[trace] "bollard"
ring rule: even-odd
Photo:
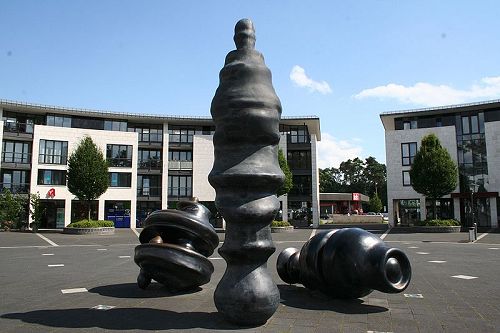
[[[474,240],[477,240],[477,223],[473,223],[474,231]]]
[[[469,227],[469,242],[474,242],[476,240],[475,233],[475,227]]]

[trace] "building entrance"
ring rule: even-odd
[[[412,225],[417,223],[420,219],[420,199],[405,199],[403,200],[395,200],[394,204],[395,210],[395,221],[399,221],[399,225]]]
[[[105,215],[106,213],[105,220],[109,220],[114,222],[115,228],[130,228],[130,211],[131,201],[105,201]]]
[[[43,213],[41,224],[38,228],[47,229],[60,229],[64,228],[65,224],[65,200],[50,200],[40,200],[40,203]]]

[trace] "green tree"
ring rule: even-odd
[[[365,193],[365,181],[363,173],[365,165],[363,161],[357,157],[352,160],[350,159],[341,163],[339,169],[342,174],[343,178],[343,183],[345,192],[354,192]]]
[[[338,168],[330,167],[332,168],[319,169],[319,180],[320,184],[319,185],[321,193],[335,193],[344,192],[342,181],[342,174]]]
[[[370,197],[369,204],[369,210],[374,212],[376,213],[380,213],[382,209],[382,202],[379,197],[377,193],[374,193],[373,196]]]
[[[39,193],[35,193],[37,194],[29,194],[30,211],[30,215],[32,220],[32,229],[36,232],[40,226],[42,221],[45,210],[42,206],[40,202],[40,197]]]
[[[8,188],[4,188],[0,195],[0,221],[3,228],[17,228],[21,227],[22,217],[25,213],[26,209],[26,199],[21,196],[17,194],[12,194]]]
[[[434,219],[436,219],[436,200],[456,189],[458,173],[456,164],[451,158],[447,150],[441,146],[439,139],[433,134],[429,134],[422,139],[421,146],[415,156],[410,172],[410,177],[412,185],[415,191],[425,196],[433,201]]]
[[[96,145],[88,135],[79,144],[77,148],[71,155],[68,160],[68,170],[67,174],[68,186],[69,191],[80,200],[87,202],[88,214],[88,219],[90,222],[91,206],[91,202],[101,196],[107,189],[109,185],[108,164],[104,158],[101,150]]]
[[[286,194],[292,189],[293,185],[293,176],[289,168],[287,160],[284,155],[283,151],[280,148],[278,151],[278,159],[279,165],[281,169],[285,176],[284,182],[283,182],[282,186],[278,189],[277,194],[278,197],[282,195]]]
[[[367,194],[371,197],[375,192],[378,196],[382,202],[382,205],[387,205],[387,177],[386,166],[383,164],[378,162],[375,158],[371,156],[365,159],[365,167],[363,171],[363,177],[365,180],[365,189],[363,193]]]

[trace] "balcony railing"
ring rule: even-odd
[[[193,162],[191,161],[180,161],[170,160],[168,166],[169,170],[192,170],[193,166]]]
[[[169,187],[168,190],[168,196],[171,198],[178,198],[191,197],[192,195],[192,187]]]
[[[160,197],[161,195],[161,187],[138,187],[137,190],[137,196],[140,197]]]
[[[130,158],[107,158],[107,160],[109,164],[110,167],[132,167],[132,159]]]
[[[16,194],[25,194],[29,193],[30,189],[30,184],[28,183],[0,183],[0,187],[3,192],[3,189],[8,189],[11,193]]]
[[[25,133],[32,134],[34,130],[34,124],[30,123],[10,122],[4,122],[4,132],[17,133]]]
[[[141,169],[146,169],[150,170],[154,169],[154,170],[158,169],[162,169],[162,160],[158,159],[147,159],[145,160],[139,160],[138,163],[138,168]]]
[[[28,164],[32,163],[31,162],[31,154],[29,153],[9,152],[2,152],[2,162],[7,163]]]

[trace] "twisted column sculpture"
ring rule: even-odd
[[[149,215],[144,222],[144,228],[139,237],[141,244],[136,247],[134,259],[136,263],[141,269],[137,281],[140,288],[145,289],[153,279],[164,285],[171,291],[179,291],[194,288],[209,282],[214,269],[213,265],[207,257],[211,255],[220,241],[214,229],[209,222],[210,212],[206,207],[198,203],[198,199],[194,198],[190,201],[179,201],[177,209],[158,210]]]
[[[255,50],[255,32],[252,22],[246,18],[236,23],[234,39],[237,49],[228,53],[225,60],[225,65],[220,73],[220,83],[212,102],[211,111],[216,127],[214,137],[214,164],[208,180],[216,191],[216,206],[226,221],[226,231],[225,242],[218,251],[227,263],[227,268],[215,291],[214,298],[217,309],[225,316],[227,320],[240,325],[257,325],[265,323],[276,311],[280,298],[279,292],[267,269],[267,259],[276,250],[271,238],[270,225],[279,209],[279,202],[275,194],[285,178],[278,164],[279,123],[281,114],[281,105],[272,85],[271,73],[265,64],[262,54]]]
[[[301,250],[293,248],[288,248],[281,252],[277,261],[277,270],[280,277],[283,281],[290,284],[301,283],[307,288],[313,290],[318,290],[334,298],[357,298],[365,296],[375,290],[388,293],[399,293],[406,289],[411,279],[411,267],[408,259],[404,252],[396,248],[390,248],[378,237],[364,230],[357,228],[346,228],[317,234],[304,244]]]

